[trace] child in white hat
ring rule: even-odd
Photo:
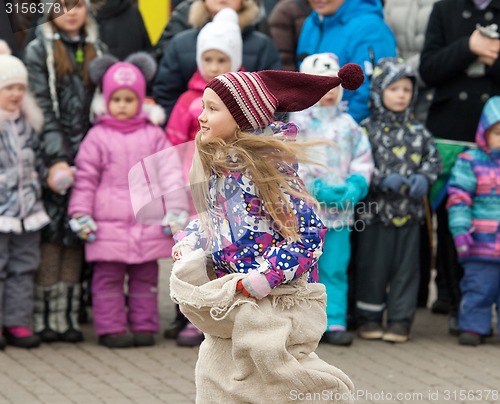
[[[327,227],[324,250],[319,262],[319,281],[325,285],[327,294],[327,327],[321,341],[334,345],[349,346],[353,341],[352,335],[346,331],[347,323],[348,282],[347,271],[351,253],[350,236],[354,222],[354,207],[367,193],[374,166],[369,140],[360,127],[346,111],[346,105],[342,101],[342,87],[336,87],[322,97],[318,103],[303,111],[291,113],[290,118],[302,131],[298,139],[302,141],[328,140],[332,142],[332,146],[321,145],[315,148],[315,161],[320,164],[306,164],[300,166],[299,174],[304,180],[309,190],[321,204],[320,216]],[[309,56],[301,63],[300,72],[325,76],[337,76],[339,69],[338,59],[334,53],[322,53]]]
[[[40,231],[50,220],[45,211],[41,199],[41,189],[39,174],[42,168],[38,151],[39,140],[38,135],[43,123],[42,114],[32,97],[27,92],[28,72],[23,63],[17,58],[7,53],[9,48],[4,43],[0,43],[0,113],[0,191],[0,327],[0,350],[7,344],[23,348],[32,348],[40,345],[40,338],[32,333],[31,329],[34,295],[34,277],[40,263]]]

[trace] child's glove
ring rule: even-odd
[[[470,249],[471,246],[473,245],[474,241],[470,233],[466,233],[464,234],[460,234],[455,237],[454,240],[455,245],[458,257],[461,258],[468,256]]]
[[[341,185],[331,186],[327,184],[321,179],[315,179],[313,185],[313,195],[319,202],[323,202],[328,206],[336,206],[337,202],[341,200],[344,195],[346,191],[346,185]]]
[[[199,236],[197,233],[193,232],[179,241],[173,246],[172,251],[172,257],[175,262],[181,259],[185,256],[188,255],[197,249],[198,239],[199,241]]]
[[[245,296],[250,297],[257,299],[262,299],[268,295],[272,290],[267,279],[264,274],[261,273],[257,270],[253,270],[248,273],[246,277],[239,281],[238,281],[236,290],[242,292]]]
[[[252,298],[255,298],[255,296],[251,295],[245,288],[243,285],[243,279],[239,279],[237,283],[236,290],[237,292],[241,292],[244,296]]]
[[[408,177],[408,183],[410,187],[409,190],[409,197],[416,199],[420,199],[427,194],[429,188],[429,184],[427,179],[424,175],[420,174],[413,174]]]
[[[381,180],[379,187],[383,192],[389,190],[396,193],[400,193],[403,185],[408,185],[406,178],[396,173],[390,173],[385,177]]]
[[[164,217],[162,221],[163,230],[165,234],[170,236],[174,235],[178,231],[184,229],[188,221],[189,215],[187,211],[175,212],[177,211],[169,211]]]
[[[363,193],[366,193],[367,188],[366,181],[362,175],[358,174],[351,174],[346,180],[345,186],[346,190],[342,198],[339,202],[339,204],[342,208],[346,208],[351,207],[355,205],[364,197]]]
[[[89,242],[93,242],[96,238],[95,231],[97,230],[97,226],[95,222],[91,216],[87,215],[75,217],[68,221],[72,231],[76,233],[79,238],[85,241]]]

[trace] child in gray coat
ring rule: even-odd
[[[38,140],[37,130],[41,129],[43,120],[42,114],[31,97],[26,93],[28,73],[22,62],[9,54],[0,54],[0,326],[0,349],[4,348],[7,343],[18,347],[31,348],[40,345],[40,338],[30,330],[33,311],[34,276],[40,262],[40,229],[50,221],[41,202],[41,188],[38,174],[42,167],[37,156]]]

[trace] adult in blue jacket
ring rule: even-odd
[[[384,21],[382,2],[378,0],[324,0],[320,2],[316,0],[308,0],[314,10],[305,21],[299,39],[297,50],[297,56],[299,60],[310,54],[326,52],[331,52],[337,55],[341,66],[347,63],[352,62],[359,64],[365,72],[365,83],[355,91],[344,91],[343,100],[348,101],[348,111],[358,123],[369,115],[369,105],[370,78],[374,66],[380,58],[396,56],[396,43],[393,33]]]

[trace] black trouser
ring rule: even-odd
[[[438,300],[449,301],[452,314],[456,314],[459,306],[461,297],[460,286],[460,281],[463,275],[463,269],[458,262],[456,251],[452,235],[449,230],[448,215],[446,208],[446,198],[438,207],[436,211],[437,217],[437,241],[436,264],[437,274],[436,281]]]
[[[429,295],[429,286],[432,262],[432,247],[429,232],[429,224],[426,220],[420,227],[420,276],[418,296],[418,307],[427,307],[427,303]]]
[[[420,275],[419,264],[420,225],[412,225],[396,228],[377,223],[366,227],[366,229],[358,234],[357,267],[356,312],[359,325],[368,322],[382,322],[383,312],[386,307],[388,323],[403,322],[409,327],[412,323],[416,309]]]

